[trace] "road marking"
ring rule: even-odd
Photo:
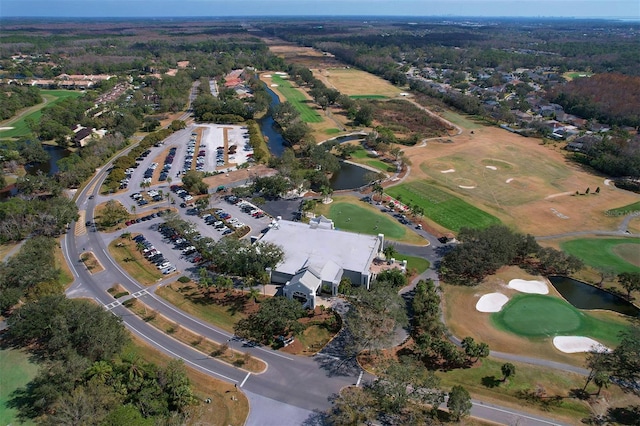
[[[555,426],[560,425],[560,423],[551,422],[543,419],[529,416],[519,413],[502,409],[491,405],[487,405],[480,402],[473,402],[474,406],[482,407],[509,414],[516,416],[520,418],[523,418]]]
[[[363,376],[364,370],[361,370],[357,381],[355,386],[358,387],[360,386],[361,380]]]
[[[252,373],[248,372],[244,379],[240,384],[239,387],[242,387],[250,376],[251,374]]]
[[[146,289],[133,293],[132,296],[134,298],[138,298],[146,295],[149,294],[147,290]]]
[[[121,305],[121,302],[119,301],[115,301],[110,303],[104,306],[108,310],[110,310],[116,307]]]
[[[127,324],[129,328],[133,330],[141,337],[146,340],[150,342],[158,348],[162,348],[160,350],[165,352],[176,358],[183,360],[187,364],[193,365],[196,369],[207,372],[220,377],[233,383],[237,383],[237,380],[234,379],[204,367],[185,358],[161,345],[152,339],[141,332],[131,324]]]
[[[337,361],[342,361],[342,359],[338,357],[322,353],[318,352],[315,356],[321,356],[333,359]]]

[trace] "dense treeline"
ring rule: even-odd
[[[21,307],[8,318],[8,342],[15,346],[27,348],[42,360],[42,369],[26,388],[18,390],[11,401],[19,410],[21,417],[35,420],[46,425],[72,424],[137,425],[148,425],[162,423],[171,419],[181,423],[186,420],[188,407],[195,401],[184,367],[180,361],[173,361],[165,368],[145,362],[123,351],[129,342],[129,336],[119,317],[88,301],[67,299],[63,296],[47,296],[36,302],[29,303]]]
[[[494,273],[501,267],[507,265],[518,265],[533,272],[545,275],[567,275],[582,268],[582,262],[573,256],[551,248],[539,246],[532,235],[524,235],[516,233],[501,225],[495,225],[484,229],[478,229],[462,228],[458,236],[461,243],[443,257],[440,269],[440,277],[447,282],[453,284],[473,286],[479,284],[485,277]]]
[[[562,105],[565,111],[587,119],[595,119],[601,122],[620,126],[624,125],[636,127],[640,126],[640,76],[628,76],[620,74],[604,73],[606,74],[597,74],[589,78],[578,78],[549,92],[549,98],[554,102]]]
[[[42,97],[38,88],[31,86],[2,85],[0,88],[0,120],[8,119],[14,116],[20,109],[36,105],[42,101]]]
[[[633,179],[640,177],[640,136],[636,135],[632,137],[625,132],[618,131],[597,137],[585,141],[582,149],[580,153],[574,153],[573,158],[577,161],[588,165],[612,177],[630,177]]]
[[[30,235],[58,236],[66,229],[67,225],[78,218],[78,209],[74,202],[63,196],[54,197],[39,197],[28,199],[13,197],[4,202],[0,203],[0,242],[19,241]]]

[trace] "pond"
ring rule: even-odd
[[[610,310],[629,316],[636,317],[640,316],[640,309],[636,307],[626,300],[618,296],[588,284],[571,278],[560,276],[550,276],[549,280],[562,296],[570,303],[577,308],[589,310],[597,309]]]
[[[330,181],[333,190],[345,190],[358,188],[367,184],[368,182],[365,177],[369,170],[346,162],[341,162],[341,167],[339,171],[334,173]],[[281,156],[288,144],[284,139],[279,131],[277,125],[269,112],[265,116],[257,121],[263,134],[267,140],[268,147],[271,153],[277,157]],[[271,98],[270,108],[272,108],[280,103],[279,97],[269,88],[265,87]],[[357,140],[362,139],[362,135],[353,134],[335,138],[341,142],[345,142],[349,140]]]
[[[25,165],[26,172],[31,175],[36,175],[40,171],[45,174],[51,176],[58,172],[57,160],[68,157],[71,153],[71,152],[65,148],[57,146],[43,145],[43,147],[49,156],[49,160],[47,162],[37,163],[29,163]]]

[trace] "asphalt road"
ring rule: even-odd
[[[244,342],[234,340],[229,333],[205,323],[185,313],[164,301],[135,281],[112,260],[107,251],[106,243],[111,237],[92,231],[75,236],[73,224],[63,240],[63,251],[71,266],[74,282],[67,292],[70,297],[84,297],[93,298],[122,319],[127,328],[154,347],[173,357],[181,359],[188,365],[214,377],[236,384],[245,391],[251,402],[251,411],[246,424],[253,425],[292,425],[306,424],[321,417],[318,413],[330,407],[329,397],[338,392],[342,387],[361,383],[363,379],[359,368],[344,361],[338,354],[321,353],[313,357],[302,357],[279,353],[268,348],[247,346]],[[159,331],[130,312],[105,291],[116,283],[120,284],[130,293],[169,319],[212,340],[221,342],[230,339],[230,347],[260,358],[269,365],[263,374],[252,374],[196,351]],[[548,419],[544,419],[518,411],[474,401],[472,415],[502,424],[538,425],[561,424]],[[106,176],[106,167],[99,172],[77,197],[79,208],[87,211],[89,218],[96,205],[105,200],[94,190],[95,198],[90,200],[87,188],[98,188]],[[91,275],[79,261],[80,253],[85,250],[91,250],[101,264],[105,267],[104,271]],[[428,251],[433,259],[437,254],[438,244],[432,240],[433,245],[422,249]],[[156,148],[146,160],[150,163],[161,148]],[[132,186],[128,193],[137,191]],[[138,168],[144,170],[144,164]]]

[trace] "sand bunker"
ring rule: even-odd
[[[481,312],[499,312],[504,304],[508,302],[509,298],[505,295],[500,293],[488,293],[490,294],[483,295],[478,301],[476,305],[476,309]]]
[[[601,352],[609,352],[611,350],[597,341],[587,337],[577,336],[557,336],[553,338],[553,343],[556,348],[562,352],[567,353],[588,352],[594,350]]]
[[[270,87],[277,87],[280,85],[276,84],[271,84]]]
[[[548,294],[549,290],[548,286],[544,281],[536,280],[530,280],[514,279],[509,282],[508,287],[524,293],[543,294]]]
[[[611,186],[612,182],[612,180],[610,179],[606,179],[605,178],[604,183],[607,186]]]
[[[510,178],[505,181],[507,184],[513,181],[514,179],[515,178]]]
[[[484,167],[488,168],[486,169],[495,170],[493,171],[497,170],[497,167],[488,165]]]
[[[11,130],[15,128],[13,127],[0,127],[0,131],[9,130]]]
[[[466,189],[474,189],[477,187],[475,186],[470,186],[458,185],[459,188]]]
[[[263,77],[267,78],[271,78],[273,76],[270,74],[264,74]]]
[[[449,170],[444,170],[440,172],[442,173],[451,173],[455,172],[455,169],[447,169]]]

